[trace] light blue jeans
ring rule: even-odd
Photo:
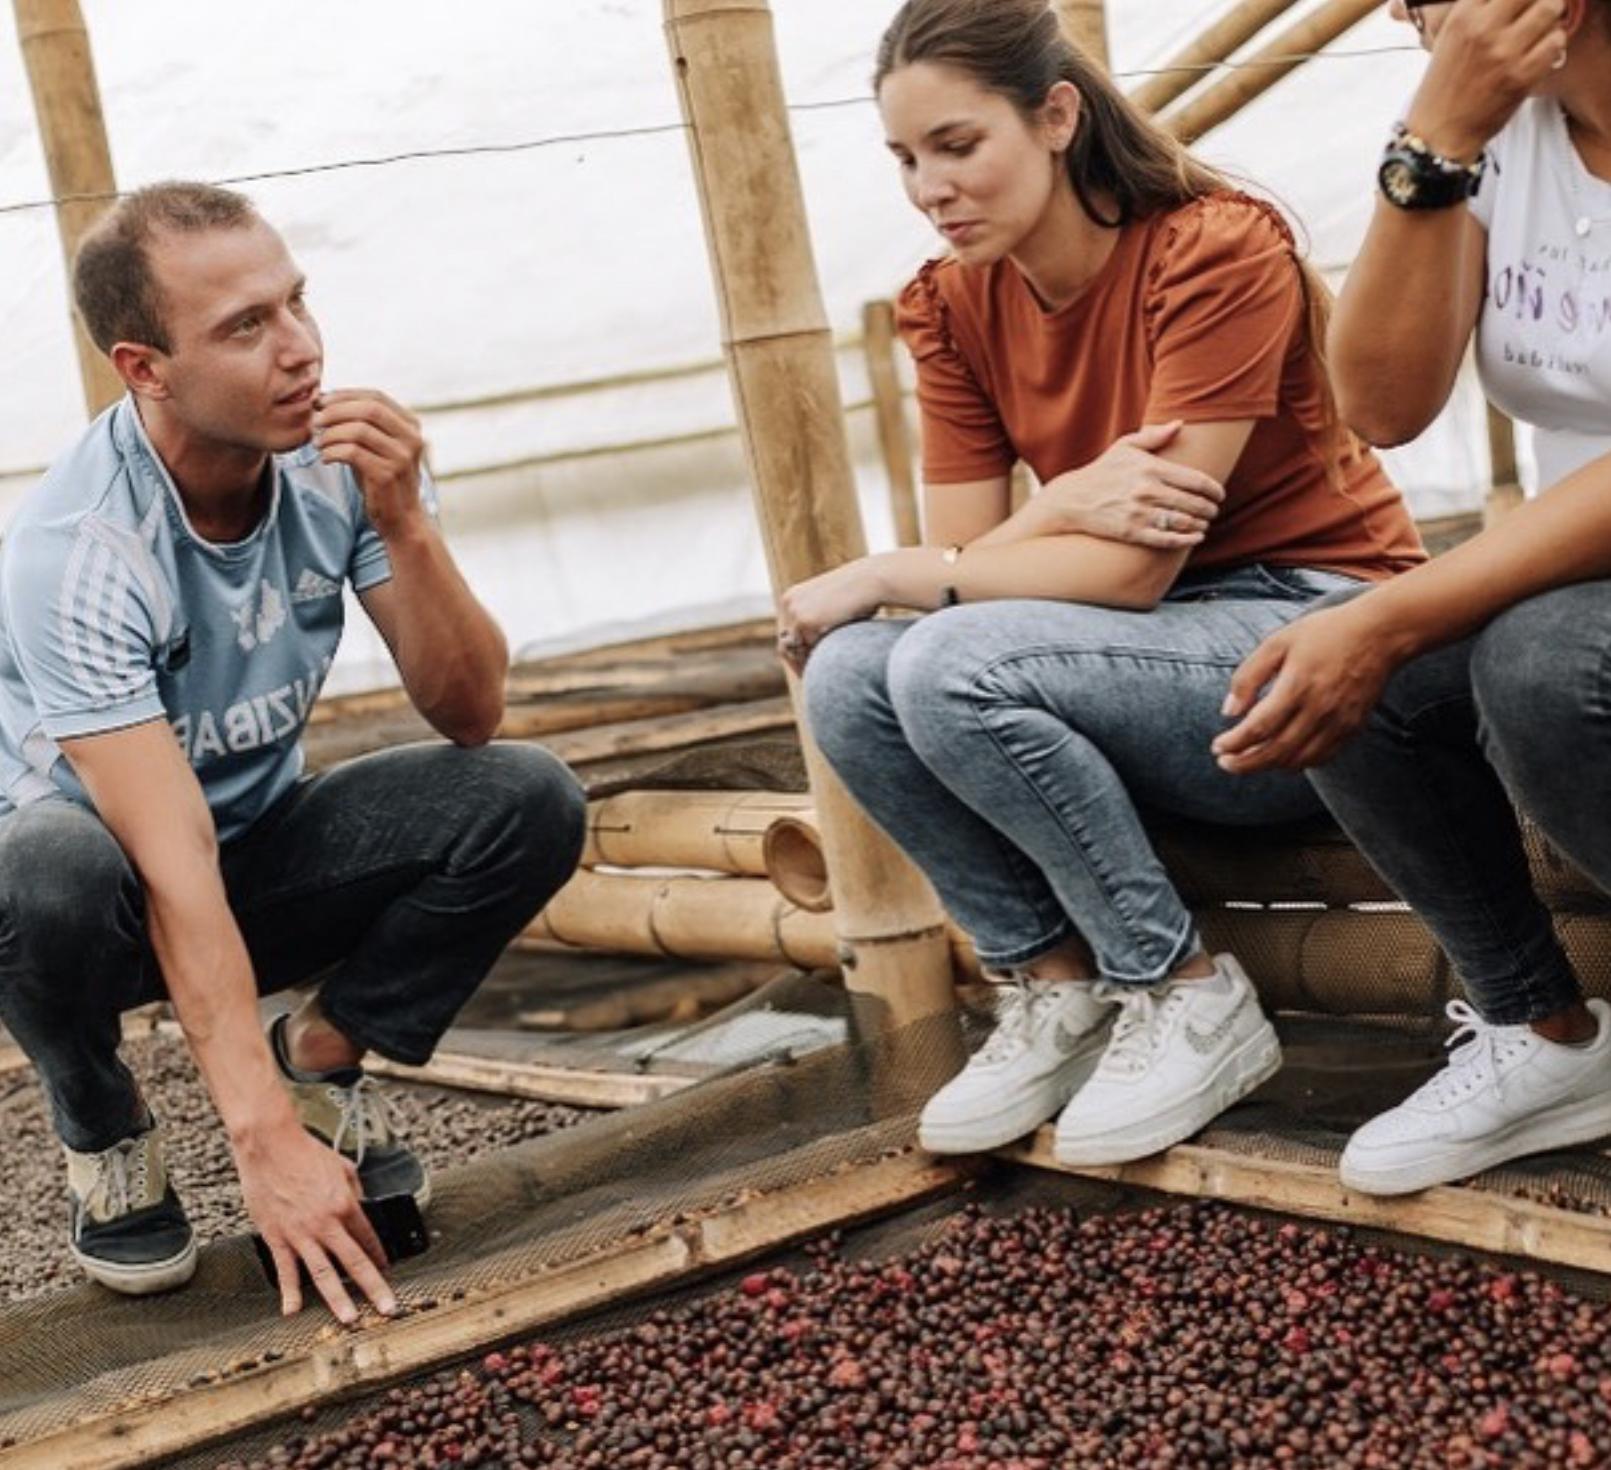
[[[1264,639],[1325,594],[1356,585],[1346,576],[1300,569],[1253,565],[1183,576],[1157,608],[1146,613],[1043,600],[994,601],[950,608],[913,620],[860,622],[836,630],[812,652],[804,681],[810,729],[827,758],[862,806],[927,874],[951,915],[973,938],[981,963],[996,970],[1025,965],[1078,931],[1090,948],[1101,976],[1120,983],[1154,984],[1200,948],[1193,921],[1152,849],[1137,808],[1230,825],[1261,825],[1305,818],[1323,809],[1305,777],[1294,772],[1229,776],[1214,762],[1209,742],[1227,725],[1220,712],[1234,668]]]

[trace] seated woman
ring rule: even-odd
[[[900,299],[901,327],[919,365],[929,545],[861,559],[789,590],[783,601],[783,652],[805,668],[809,725],[827,757],[863,806],[924,869],[989,971],[1005,979],[994,1036],[924,1110],[920,1137],[934,1151],[997,1147],[1059,1113],[1057,1154],[1073,1164],[1139,1158],[1188,1136],[1279,1068],[1279,1044],[1235,958],[1209,955],[1143,831],[1137,806],[1230,825],[1281,822],[1320,810],[1304,779],[1284,772],[1242,781],[1219,770],[1210,753],[1232,669],[1255,645],[1324,594],[1412,567],[1423,555],[1405,506],[1371,454],[1339,428],[1315,347],[1321,287],[1309,285],[1288,229],[1274,208],[1237,193],[1135,110],[1064,38],[1045,0],[910,0],[884,35],[875,81],[886,132],[909,196],[950,242],[951,258],[926,266]],[[1046,488],[1010,514],[1009,470],[1022,456]],[[883,604],[935,611],[915,621],[865,620]]]
[[[1320,611],[1267,642],[1236,676],[1233,709],[1246,717],[1216,744],[1226,770],[1261,774],[1302,766],[1354,841],[1434,931],[1471,998],[1448,1007],[1464,1042],[1427,1086],[1353,1135],[1341,1160],[1344,1182],[1371,1193],[1403,1193],[1464,1176],[1523,1153],[1578,1144],[1611,1131],[1611,1008],[1589,1001],[1532,886],[1512,802],[1601,886],[1611,884],[1611,481],[1611,0],[1511,0],[1406,6],[1395,1],[1400,18],[1414,18],[1433,56],[1404,123],[1389,144],[1375,216],[1338,308],[1331,339],[1345,417],[1375,443],[1401,442],[1423,430],[1446,401],[1474,329],[1482,384],[1500,408],[1534,425],[1542,494],[1458,549],[1384,588]]]

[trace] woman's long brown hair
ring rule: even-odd
[[[1130,102],[1097,64],[1068,39],[1047,0],[906,0],[886,29],[878,49],[873,81],[875,93],[892,72],[919,62],[949,66],[971,77],[978,85],[1011,101],[1026,121],[1037,117],[1053,86],[1066,80],[1081,94],[1081,113],[1075,136],[1064,157],[1068,176],[1081,209],[1098,225],[1113,228],[1237,187],[1230,178],[1193,157],[1184,145]],[[1312,266],[1297,258],[1305,297],[1307,346],[1319,370],[1325,426],[1340,455],[1352,445],[1351,437],[1342,431],[1323,355],[1332,299],[1329,288]],[[1102,211],[1105,200],[1112,201],[1110,215]]]

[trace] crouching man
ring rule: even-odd
[[[321,389],[321,339],[287,245],[242,196],[207,186],[167,183],[125,197],[82,245],[73,279],[79,312],[129,389],[27,496],[0,547],[0,1017],[40,1072],[67,1155],[73,1254],[94,1279],[136,1294],[181,1285],[195,1269],[194,1233],[164,1171],[160,1127],[118,1054],[123,1010],[168,996],[230,1139],[247,1211],[274,1255],[286,1312],[299,1309],[298,1259],[339,1318],[356,1315],[342,1272],[383,1312],[396,1306],[359,1195],[429,1194],[426,1171],[377,1106],[360,1062],[368,1049],[399,1062],[422,1064],[505,945],[574,870],[585,811],[577,781],[555,757],[530,746],[488,744],[502,717],[507,645],[461,577],[435,524],[417,422],[378,391]],[[452,744],[397,748],[304,777],[299,737],[343,630],[343,585],[349,582],[394,655],[411,702]],[[318,992],[264,1036],[256,996],[315,978]]]

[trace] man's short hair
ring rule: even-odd
[[[243,227],[258,218],[251,200],[234,191],[202,183],[165,182],[147,186],[122,197],[81,242],[73,266],[74,301],[92,340],[105,353],[119,342],[141,343],[167,353],[172,350],[164,319],[164,305],[150,264],[148,246],[154,235],[161,230],[184,234]]]

